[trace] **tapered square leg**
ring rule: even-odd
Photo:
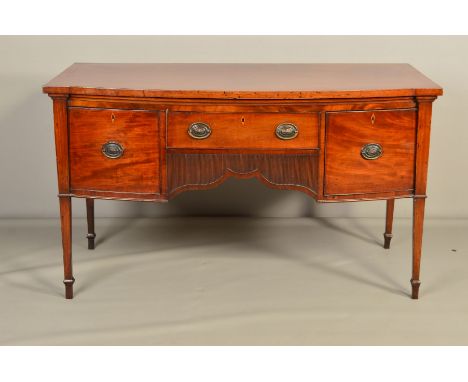
[[[87,236],[88,242],[88,249],[92,250],[93,249],[95,248],[95,237],[96,237],[94,225],[94,199],[88,198],[86,198],[87,221],[87,226],[88,232],[86,238]]]
[[[72,235],[71,231],[72,225],[72,220],[71,216],[72,212],[71,207],[71,197],[59,197],[60,205],[61,228],[62,238],[63,259],[64,269],[64,276],[65,292],[65,296],[68,300],[73,298],[73,285],[75,280],[73,276],[72,265],[72,249],[71,245],[72,241]]]
[[[390,242],[393,236],[392,233],[393,220],[394,210],[394,204],[395,200],[393,199],[389,199],[388,201],[387,199],[386,212],[386,223],[384,237],[384,248],[389,250],[390,246]]]
[[[420,267],[422,246],[423,228],[424,215],[425,203],[425,198],[417,198],[413,200],[413,247],[412,270],[412,276],[411,280],[412,290],[412,299],[418,299],[419,295],[420,279]]]

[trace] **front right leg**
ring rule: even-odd
[[[62,237],[63,256],[64,274],[65,294],[66,299],[73,299],[73,285],[75,280],[73,276],[72,267],[72,235],[71,231],[72,225],[72,218],[71,197],[67,196],[59,196],[60,204],[61,229]]]
[[[413,201],[413,260],[411,284],[412,286],[412,299],[419,299],[419,288],[421,283],[420,278],[420,267],[422,247],[423,227],[424,220],[425,198],[414,198]]]

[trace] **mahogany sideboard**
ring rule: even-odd
[[[185,190],[201,190],[217,186],[229,177],[256,178],[269,187],[302,191],[319,202],[338,202],[387,200],[384,248],[390,248],[395,198],[413,198],[412,299],[418,298],[432,103],[443,92],[440,87],[408,64],[105,64],[79,63],[71,66],[42,88],[53,100],[54,124],[63,251],[65,296],[73,299],[73,283],[71,240],[71,197],[86,198],[89,249],[94,249],[94,199],[110,199],[159,202],[167,201]]]

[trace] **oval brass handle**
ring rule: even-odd
[[[292,139],[296,137],[297,137],[299,131],[297,127],[297,126],[291,123],[282,123],[276,127],[276,132],[275,130],[276,135],[279,139],[286,140]]]
[[[123,147],[120,143],[113,141],[109,141],[102,146],[102,154],[108,158],[112,159],[116,159],[121,157],[122,156],[124,152],[124,148]]]
[[[382,146],[380,144],[374,143],[370,143],[365,145],[364,145],[361,150],[361,155],[364,159],[369,160],[373,160],[377,159],[382,156],[383,152]]]
[[[189,126],[188,131],[189,136],[195,139],[204,139],[208,138],[211,134],[211,130],[210,126],[206,123],[202,122],[196,122],[194,123],[193,123]]]

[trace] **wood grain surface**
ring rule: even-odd
[[[419,95],[436,96],[442,94],[442,88],[408,64],[143,64],[117,64],[75,63],[43,87],[44,93],[58,93],[107,96],[160,97],[176,98],[287,99],[347,98],[356,97],[415,96]]]
[[[168,117],[168,138],[167,147],[172,148],[204,148],[229,149],[234,148],[297,149],[318,148],[318,113],[295,114],[291,113],[209,113],[183,112],[169,112]],[[208,124],[212,131],[210,136],[205,139],[195,139],[190,136],[187,131],[190,125],[195,122],[203,122]],[[278,138],[275,133],[277,126],[284,123],[292,123],[297,127],[299,132],[296,138],[285,140]]]
[[[159,173],[159,162],[160,152],[158,145],[159,139],[158,114],[153,112],[71,108],[69,112],[71,190],[87,189],[92,190],[126,192],[159,193],[160,178]],[[117,142],[123,146],[124,150],[122,157],[115,159],[106,158],[102,152],[102,146],[109,141]]]
[[[249,178],[255,177],[271,188],[298,190],[314,196],[317,188],[317,174],[318,152],[311,150],[307,153],[295,154],[237,153],[233,154],[224,152],[218,154],[194,153],[182,153],[172,152],[167,155],[169,197],[173,197],[180,192],[195,189],[205,189],[212,188],[220,184],[230,177]]]
[[[325,153],[325,194],[355,194],[410,190],[414,190],[414,176],[416,137],[416,110],[392,110],[390,111],[356,112],[347,112],[329,113],[327,117]],[[380,158],[373,160],[364,159],[360,153],[363,146],[372,143],[380,144],[384,152]]]

